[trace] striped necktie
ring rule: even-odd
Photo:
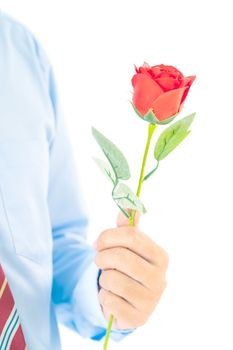
[[[0,263],[0,350],[27,350],[27,349],[19,318],[13,297],[8,284],[6,277]]]

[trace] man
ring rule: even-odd
[[[120,340],[146,322],[159,300],[166,285],[165,275],[168,263],[167,253],[138,228],[139,212],[134,227],[128,226],[128,221],[120,212],[117,221],[117,227],[103,230],[93,247],[89,246],[86,241],[88,218],[81,187],[73,159],[72,152],[61,111],[53,71],[45,52],[32,33],[20,23],[2,11],[0,17],[0,265],[1,269],[0,280],[0,349],[11,349],[11,342],[15,342],[13,349],[21,349],[13,335],[22,330],[20,345],[24,336],[28,350],[60,350],[60,344],[57,321],[77,331],[81,336],[99,340],[105,335],[110,313],[115,315],[111,335],[113,340]],[[10,290],[15,304],[6,316],[6,303],[3,298],[10,297]]]

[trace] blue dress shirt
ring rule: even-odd
[[[63,118],[54,76],[50,62],[39,42],[29,30],[19,22],[4,12],[0,12],[0,260],[9,282],[16,304],[29,350],[60,350],[60,342],[57,321],[78,332],[81,336],[99,340],[105,335],[108,321],[104,318],[98,298],[98,290],[97,279],[99,270],[94,261],[95,251],[86,241],[88,222],[87,207],[82,190]],[[112,328],[111,338],[118,341],[135,329],[130,329],[122,331]]]

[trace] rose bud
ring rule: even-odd
[[[135,67],[136,72],[131,81],[134,89],[133,96],[133,106],[136,112],[144,119],[153,123],[161,124],[165,124],[171,121],[180,112],[191,86],[196,77],[197,76],[192,76],[184,77],[182,73],[177,69],[175,67],[161,64],[151,67],[146,62],[140,68]]]

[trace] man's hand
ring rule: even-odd
[[[129,221],[122,212],[119,213],[117,221],[117,227],[104,230],[100,235],[94,245],[97,251],[95,262],[102,271],[100,276],[99,283],[101,288],[99,292],[99,299],[105,318],[108,320],[111,313],[114,317],[113,322],[113,328],[122,329],[135,328],[142,325],[146,322],[156,306],[167,284],[165,276],[168,265],[168,254],[142,231],[138,227],[138,223],[140,214],[137,210],[135,217],[134,226],[129,226]]]

